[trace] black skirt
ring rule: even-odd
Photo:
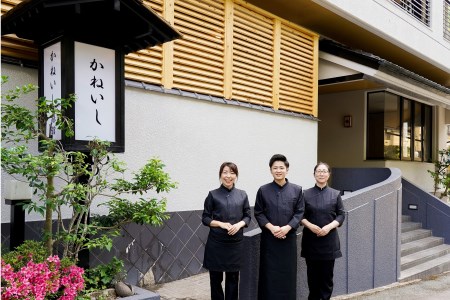
[[[230,236],[222,234],[217,234],[216,230],[210,230],[205,248],[203,267],[211,271],[228,272],[235,272],[240,271],[242,261],[243,245],[243,239],[242,232],[238,232],[235,236]]]
[[[296,300],[296,295],[297,258],[297,241],[295,231],[288,234],[285,239],[280,239],[276,238],[267,230],[263,228],[261,236],[260,257],[260,265],[258,291],[258,300],[272,300],[276,299],[289,300]]]

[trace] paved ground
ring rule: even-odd
[[[208,272],[198,275],[189,277],[185,279],[179,280],[164,284],[158,285],[154,291],[160,295],[162,300],[209,300],[210,298],[209,276]]]
[[[384,287],[349,295],[339,296],[332,298],[332,300],[417,300],[425,299],[428,300],[450,300],[450,272],[425,280],[417,280],[405,283],[397,283]],[[210,300],[209,277],[208,273],[204,273],[199,275],[176,281],[156,286],[155,292],[161,296],[161,300]]]

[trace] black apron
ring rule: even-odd
[[[242,229],[233,236],[229,236],[226,230],[218,228],[210,228],[210,230],[205,248],[203,267],[211,271],[230,272],[235,272],[240,271],[242,258],[243,244],[243,233]]]
[[[295,231],[289,232],[285,239],[279,239],[274,237],[270,231],[263,229],[261,235],[260,258],[260,275],[258,287],[258,300],[273,300],[277,299],[284,300],[296,300],[296,286],[297,264],[297,240]]]

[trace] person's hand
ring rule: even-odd
[[[288,232],[292,229],[291,226],[287,225],[280,227],[280,229],[275,236],[276,237],[281,239],[285,239]]]
[[[330,225],[325,225],[325,226],[321,228],[317,234],[317,236],[325,236],[329,233],[332,228]]]
[[[273,236],[278,238],[279,234],[280,236],[281,227],[279,226],[272,226],[272,228],[270,230],[273,235]]]
[[[224,229],[228,231],[232,226],[229,222],[220,222],[220,228]]]
[[[232,226],[228,229],[228,233],[229,235],[233,235],[236,234],[244,225],[245,227],[245,222],[242,221],[237,223],[233,225],[230,225]]]
[[[275,237],[280,239],[284,239],[286,238],[286,234],[290,231],[291,227],[288,225],[284,226],[281,227],[279,226],[274,226],[274,227],[271,231],[274,236]]]
[[[312,231],[314,233],[319,236],[319,232],[323,229],[318,226],[314,224],[310,223],[309,225],[308,223],[308,229]]]

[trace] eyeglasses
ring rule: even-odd
[[[326,174],[330,172],[327,170],[316,170],[315,173],[318,174]]]

